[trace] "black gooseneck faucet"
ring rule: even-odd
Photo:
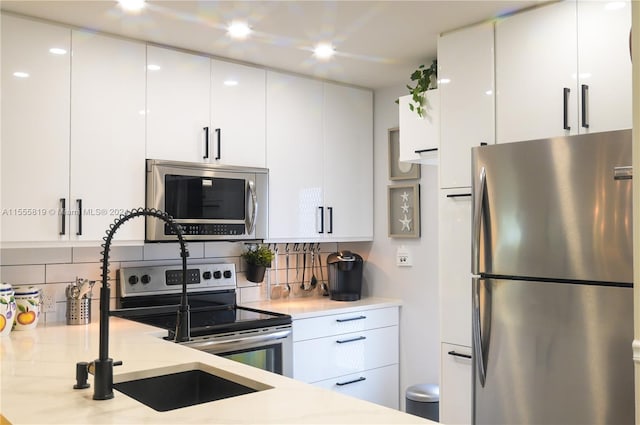
[[[111,241],[118,228],[127,221],[135,217],[144,216],[154,217],[165,221],[176,235],[180,244],[180,254],[182,261],[182,290],[181,301],[178,309],[175,336],[175,342],[184,342],[190,340],[190,319],[189,306],[187,300],[187,287],[186,283],[188,251],[184,239],[182,229],[169,214],[155,209],[140,208],[123,213],[107,230],[107,236],[103,238],[102,267],[102,285],[100,291],[100,317],[99,340],[99,358],[88,366],[89,370],[93,369],[94,377],[94,400],[105,400],[113,398],[113,366],[121,364],[123,362],[115,362],[108,355],[109,329],[109,301],[110,297],[109,276],[109,257]],[[76,369],[76,378],[78,382],[75,388],[83,388],[78,375],[83,373],[86,378],[86,372],[81,372],[82,367],[80,362]]]

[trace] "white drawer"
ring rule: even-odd
[[[398,307],[388,307],[388,308],[365,310],[355,312],[331,315],[306,319],[293,320],[293,341],[299,341],[360,331],[377,328],[398,325]]]
[[[398,326],[391,326],[382,328],[310,340],[295,342],[293,347],[294,357],[294,378],[309,383],[331,378],[398,363],[399,361]]]
[[[382,405],[394,409],[399,409],[399,366],[396,364],[380,368],[374,369],[330,379],[314,383],[312,385],[332,390],[347,395]]]

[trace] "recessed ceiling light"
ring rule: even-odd
[[[18,71],[13,73],[14,76],[20,78],[28,78],[30,75],[26,72],[25,72]]]
[[[448,78],[443,78],[438,81],[439,84],[448,84],[452,81]]]
[[[53,47],[55,48],[50,48],[49,51],[50,53],[58,55],[63,55],[67,53],[67,50],[66,50],[62,48],[57,48]]]
[[[320,59],[328,59],[334,55],[335,54],[335,50],[333,46],[331,44],[327,43],[321,43],[317,44],[313,51],[315,56]]]
[[[118,0],[118,3],[123,10],[129,12],[137,12],[143,9],[145,5],[145,0]]]
[[[246,39],[251,32],[251,29],[246,23],[238,21],[234,21],[229,25],[227,29],[229,34],[232,38],[239,39]]]
[[[238,81],[230,79],[229,80],[225,80],[223,84],[227,86],[237,86],[239,84]]]
[[[162,68],[158,65],[154,64],[149,64],[147,67],[148,70],[155,71],[159,70]]]

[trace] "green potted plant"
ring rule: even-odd
[[[411,80],[416,83],[414,87],[408,85],[406,86],[412,97],[412,102],[409,102],[409,107],[411,111],[416,111],[419,116],[423,117],[425,113],[424,105],[425,99],[425,91],[437,88],[437,60],[433,60],[431,66],[425,69],[425,65],[421,65],[411,74]],[[399,103],[398,99],[395,103]]]
[[[273,257],[273,253],[267,246],[258,244],[248,246],[247,250],[240,255],[245,261],[247,266],[246,269],[246,279],[252,282],[259,283],[263,281],[266,268],[270,267]]]

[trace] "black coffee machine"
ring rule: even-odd
[[[356,301],[361,299],[363,260],[360,255],[345,250],[340,252],[330,254],[327,259],[330,299],[340,301]]]

